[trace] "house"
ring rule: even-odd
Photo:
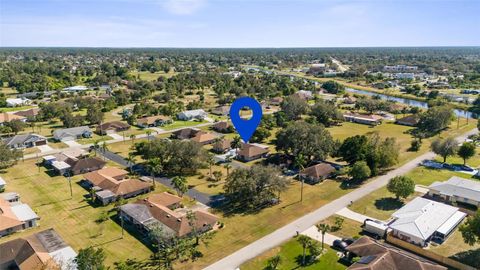
[[[17,107],[29,105],[31,104],[31,100],[26,98],[7,98],[6,101],[7,107]]]
[[[170,117],[161,115],[157,115],[159,116],[153,116],[145,117],[138,119],[137,120],[137,126],[142,127],[140,128],[145,128],[159,126],[163,126],[172,123],[172,119]]]
[[[298,97],[298,98],[302,99],[306,101],[310,100],[314,98],[313,93],[310,91],[304,90],[300,90],[298,91],[294,94],[293,95]]]
[[[212,109],[211,113],[215,115],[224,116],[230,115],[229,114],[230,110],[230,106],[225,105],[223,106],[219,106],[213,109]]]
[[[231,124],[229,122],[225,121],[221,121],[216,123],[212,127],[215,131],[225,133],[233,132],[233,128]]]
[[[47,144],[47,138],[40,135],[31,133],[32,134],[26,134],[16,135],[12,137],[4,139],[4,143],[10,148],[15,149],[21,149],[34,147]]]
[[[4,191],[5,189],[6,184],[5,180],[1,177],[0,178],[0,193]]]
[[[185,128],[173,132],[171,137],[182,140],[189,139],[193,137],[199,132],[202,131],[196,128]]]
[[[343,100],[343,103],[346,104],[355,104],[357,102],[357,98],[356,98],[352,96],[347,96],[349,97],[345,97]]]
[[[326,68],[326,64],[324,63],[315,63],[310,66],[307,72],[309,74],[315,75],[322,74],[325,72]]]
[[[393,221],[389,225],[392,230],[392,235],[404,241],[421,246],[427,246],[430,241],[435,241],[441,243],[450,235],[466,216],[465,213],[458,211],[458,208],[448,205],[423,198],[417,197],[392,214]]]
[[[246,162],[258,159],[263,157],[267,155],[268,151],[269,153],[268,147],[263,147],[256,144],[251,144],[245,143],[243,144],[242,144],[240,149],[237,154],[237,159],[242,160],[240,161]]]
[[[89,138],[92,136],[92,132],[88,126],[79,126],[81,127],[77,127],[62,129],[58,129],[53,132],[53,136],[55,140],[60,141],[71,141],[82,138]]]
[[[80,92],[88,90],[89,88],[85,86],[79,85],[75,85],[77,86],[74,86],[63,88],[63,91],[70,92]]]
[[[24,122],[28,121],[27,120],[27,118],[22,116],[16,115],[12,113],[3,112],[5,113],[0,113],[0,126],[1,126],[5,123],[7,123],[16,120]]]
[[[68,149],[71,151],[66,151],[62,153],[46,156],[43,159],[45,165],[54,169],[58,174],[63,175],[75,175],[89,172],[97,170],[103,168],[106,164],[106,162],[96,157],[91,158],[86,156],[82,151],[87,153],[81,149]]]
[[[33,210],[26,204],[22,203],[19,201],[10,202],[1,197],[0,198],[0,237],[22,230],[33,227],[37,226],[37,222],[39,218]]]
[[[350,245],[345,248],[350,258],[358,256],[362,257],[346,269],[352,270],[383,270],[387,269],[392,270],[402,270],[406,269],[411,270],[447,270],[447,268],[422,257],[380,241],[375,240],[367,236],[363,236]]]
[[[126,123],[119,121],[111,121],[113,122],[109,122],[98,125],[96,129],[96,133],[102,135],[108,134],[125,131],[129,129],[130,127],[130,125]]]
[[[429,196],[435,199],[441,199],[448,202],[466,204],[474,206],[480,209],[480,182],[466,179],[454,176],[448,180],[444,182],[435,182],[428,187],[428,196]]]
[[[281,104],[283,102],[283,98],[281,97],[274,97],[270,99],[269,99],[268,103],[269,105],[273,105],[277,106]]]
[[[147,234],[153,229],[160,227],[165,236],[176,237],[184,237],[190,235],[194,228],[196,232],[203,233],[216,228],[218,218],[205,210],[190,210],[185,208],[175,209],[180,203],[180,198],[176,199],[172,197],[173,195],[164,193],[151,196],[145,199],[136,201],[135,203],[131,203],[120,206],[119,214],[121,218],[135,227],[143,234]],[[192,223],[187,216],[188,211],[192,213],[194,222]]]
[[[343,115],[345,121],[363,124],[370,125],[377,125],[381,124],[383,118],[381,116],[377,115],[371,115],[359,114],[351,113],[347,113]]]
[[[212,149],[212,150],[217,153],[224,153],[231,149],[231,144],[232,140],[224,138],[222,138],[214,143]]]
[[[5,193],[1,193],[0,195],[0,199],[2,199],[10,203],[20,202],[20,197],[18,193],[14,192],[7,192]]]
[[[118,168],[108,167],[84,174],[84,180],[96,191],[95,194],[96,197],[104,206],[121,198],[126,199],[150,192],[152,188],[151,184],[135,179],[131,179],[127,178],[128,172]]]
[[[197,119],[197,120],[201,120],[205,119],[208,115],[203,109],[198,109],[194,110],[190,110],[182,112],[176,115],[179,120],[187,121]]]
[[[201,144],[201,145],[205,145],[213,143],[218,137],[218,136],[210,132],[202,131],[198,131],[194,136],[190,138],[190,140]]]
[[[12,113],[15,115],[24,117],[28,119],[33,119],[39,114],[40,110],[39,108],[31,108],[31,109],[19,111]]]
[[[331,176],[336,170],[331,164],[325,163],[320,163],[306,168],[301,172],[299,174],[299,178],[304,180],[305,182],[313,184],[318,183]]]
[[[420,119],[421,118],[417,115],[409,115],[402,118],[398,119],[397,119],[395,123],[400,125],[411,126],[415,126],[419,123]]]
[[[0,269],[16,269],[23,270],[46,269],[77,270],[75,259],[77,254],[72,247],[66,244],[64,240],[60,236],[53,228],[45,230],[41,231],[34,234],[11,240],[0,244],[0,250],[2,250],[0,257]]]

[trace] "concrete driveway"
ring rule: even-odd
[[[123,140],[123,136],[120,135],[116,133],[112,133],[107,135],[113,138],[113,140],[117,140],[119,141]]]
[[[78,143],[77,142],[72,140],[73,141],[61,141],[66,144],[71,148],[74,147],[81,147],[82,145]]]
[[[311,238],[320,242],[322,241],[322,236],[320,232],[319,233],[317,229],[314,225],[306,230],[300,233],[303,235],[305,235]],[[334,241],[337,240],[341,240],[341,238],[331,234],[327,233],[326,233],[324,237],[324,243],[330,246],[332,246]]]
[[[42,146],[37,146],[37,149],[39,149],[41,153],[49,152],[53,150],[53,148],[48,145],[40,145]]]
[[[336,214],[352,220],[354,220],[363,224],[366,219],[370,219],[375,220],[377,219],[358,213],[351,210],[346,207],[343,208],[337,212],[336,213]]]

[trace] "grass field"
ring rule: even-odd
[[[331,227],[335,225],[335,219],[336,217],[343,218],[343,225],[339,230],[327,232],[330,234],[343,238],[357,238],[361,237],[362,228],[361,227],[362,224],[356,221],[340,216],[337,215],[333,215],[320,222],[321,223],[327,224]]]
[[[0,113],[3,112],[14,112],[18,111],[25,110],[36,107],[34,106],[21,106],[19,107],[6,107],[0,108]]]
[[[267,269],[267,262],[269,258],[276,255],[281,255],[282,261],[278,268],[280,270],[302,269],[309,270],[318,269],[339,270],[346,269],[347,266],[339,262],[339,258],[334,250],[326,247],[327,251],[313,264],[303,267],[299,265],[302,255],[302,248],[295,238],[294,238],[278,247],[274,248],[247,262],[240,267],[241,270],[256,270]]]
[[[181,128],[185,128],[195,126],[200,124],[209,123],[206,121],[175,121],[171,124],[160,127],[159,128],[166,130],[171,130]]]
[[[63,237],[66,242],[76,250],[90,246],[102,247],[107,252],[107,263],[111,264],[115,261],[122,260],[129,258],[145,259],[151,254],[150,250],[136,238],[127,232],[122,240],[121,235],[121,226],[111,219],[101,223],[94,222],[102,212],[109,211],[110,216],[114,216],[113,206],[97,207],[92,207],[84,196],[89,193],[76,183],[82,176],[76,176],[72,178],[73,197],[71,199],[68,182],[65,177],[61,176],[50,177],[42,166],[39,170],[35,163],[35,159],[19,163],[19,164],[9,169],[2,176],[7,182],[7,192],[15,191],[19,193],[23,202],[29,204],[40,217],[39,226],[25,231],[1,238],[0,242],[7,241],[52,227]],[[156,192],[162,191],[162,186],[158,184]]]
[[[135,77],[139,76],[141,80],[151,81],[155,81],[156,80],[161,76],[168,78],[169,78],[177,74],[179,74],[173,71],[168,72],[170,73],[160,72],[154,72],[154,73],[147,71],[135,71],[130,73]]]

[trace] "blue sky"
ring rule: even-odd
[[[0,46],[50,46],[99,47],[343,47],[368,46],[480,46],[480,1],[474,0],[318,0],[133,0],[0,0]]]

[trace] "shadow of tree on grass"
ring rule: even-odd
[[[386,198],[377,199],[374,204],[377,209],[385,211],[396,210],[400,208],[404,205],[404,201],[400,201],[395,198],[389,197],[384,197]]]

